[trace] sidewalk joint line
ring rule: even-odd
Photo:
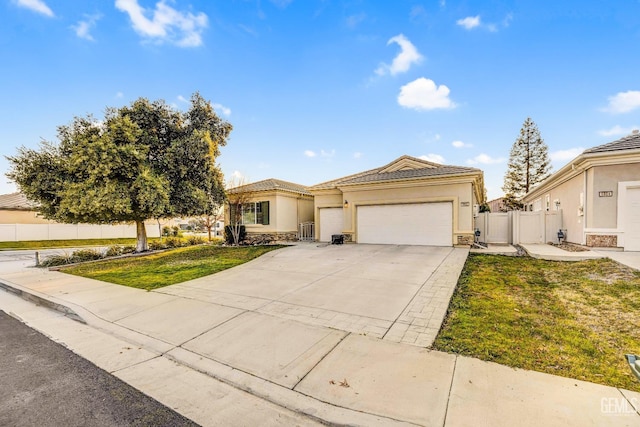
[[[458,357],[460,356],[456,355],[454,360],[454,364],[451,378],[451,382],[449,388],[447,396],[447,405],[446,405],[444,417],[443,422],[443,427],[447,425],[447,419],[448,411],[450,403],[451,393],[456,372]]]

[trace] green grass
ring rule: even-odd
[[[128,245],[136,245],[136,238],[120,238],[118,239],[85,239],[63,240],[22,241],[16,242],[0,242],[0,250],[19,249],[45,249],[71,247],[94,246]],[[159,238],[148,238],[149,242],[159,240]]]
[[[88,263],[62,269],[63,272],[89,278],[142,289],[151,290],[212,274],[244,263],[283,246],[274,245],[268,246],[235,247],[207,246],[198,246],[176,249],[141,257],[125,258]]]
[[[532,370],[633,390],[640,391],[640,384],[631,373],[624,357],[625,353],[640,354],[640,273],[607,259],[578,262],[558,262],[539,260],[527,257],[511,257],[470,254],[451,302],[446,320],[434,344],[434,349],[475,357],[509,366]]]

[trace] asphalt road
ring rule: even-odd
[[[196,424],[140,392],[67,349],[8,315],[0,310],[0,426],[154,426],[198,426]]]

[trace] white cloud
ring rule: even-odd
[[[380,76],[384,75],[388,73],[394,75],[408,71],[411,65],[420,63],[422,61],[423,57],[416,48],[402,33],[393,37],[387,42],[387,45],[394,43],[398,44],[401,49],[400,53],[394,58],[391,65],[382,63],[375,71],[376,74]]]
[[[585,148],[579,147],[563,150],[554,151],[549,153],[549,156],[553,162],[565,162],[573,159],[583,152]]]
[[[189,100],[187,99],[183,96],[182,95],[178,95],[177,98],[180,101],[184,103],[189,103]]]
[[[316,157],[317,155],[314,151],[310,150],[305,150],[304,153],[305,156],[311,158]]]
[[[364,13],[358,13],[360,14],[351,15],[346,18],[345,22],[347,27],[351,29],[353,29],[357,27],[359,23],[363,22],[366,18],[368,16]]]
[[[223,115],[229,117],[231,114],[231,109],[223,105],[218,103],[211,104],[215,110],[219,110]]]
[[[444,164],[445,160],[443,156],[439,155],[440,154],[428,153],[430,154],[420,156],[419,158],[423,160],[424,160],[440,164]]]
[[[336,153],[335,149],[333,149],[330,151],[321,150],[320,155],[322,156],[320,157],[325,157],[329,158],[334,157]]]
[[[355,159],[358,159],[362,157],[363,153],[359,152],[355,152],[353,155],[354,160]]]
[[[455,141],[453,141],[451,145],[456,148],[462,148],[473,147],[473,145],[469,143],[464,143],[463,141],[457,140]]]
[[[432,80],[421,77],[401,87],[400,93],[397,99],[399,105],[408,108],[419,110],[446,109],[454,108],[456,106],[449,97],[450,89],[444,85],[437,86]]]
[[[467,160],[467,164],[471,165],[480,164],[495,164],[502,163],[507,159],[503,158],[493,158],[490,156],[486,154],[482,153],[475,157]]]
[[[599,135],[607,137],[616,136],[624,136],[629,134],[635,129],[639,129],[639,126],[624,127],[619,126],[621,125],[616,125],[612,127],[613,128],[598,131]]]
[[[291,0],[271,0],[271,3],[280,8],[285,8],[293,1]]]
[[[467,17],[456,21],[456,24],[463,27],[467,30],[471,30],[472,29],[480,26],[481,24],[481,20],[479,15],[478,15],[474,17]]]
[[[620,113],[626,113],[640,107],[640,91],[629,91],[625,92],[620,92],[615,95],[608,98],[610,104],[602,110],[615,114]]]
[[[116,98],[123,98],[124,96],[123,92],[120,92],[120,91],[116,93]]]
[[[95,41],[93,37],[90,33],[91,29],[95,26],[96,22],[102,17],[99,15],[85,15],[85,19],[80,21],[75,25],[71,27],[75,32],[78,37],[84,39],[91,41]]]
[[[49,17],[54,17],[54,13],[47,5],[44,1],[40,0],[16,0],[15,2],[18,6],[26,8]]]
[[[168,42],[184,47],[193,47],[202,45],[201,33],[208,25],[207,15],[201,12],[196,14],[189,12],[180,12],[170,6],[163,0],[156,3],[154,11],[150,11],[140,6],[137,0],[116,0],[115,5],[117,9],[128,14],[132,22],[134,30],[144,37],[159,43]],[[148,19],[148,15],[152,15],[152,19]]]

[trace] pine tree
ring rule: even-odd
[[[504,185],[502,188],[506,195],[506,199],[514,202],[512,208],[518,208],[518,200],[543,181],[550,175],[551,167],[548,152],[548,148],[541,136],[536,124],[528,117],[524,123],[521,129],[518,137],[511,148],[507,171],[504,178]]]

